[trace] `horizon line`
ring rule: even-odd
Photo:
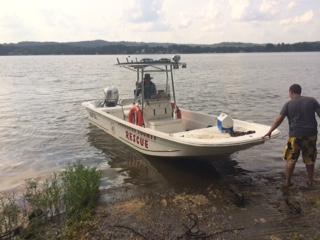
[[[231,41],[225,41],[213,43],[187,43],[167,42],[158,42],[152,41],[148,42],[140,41],[134,41],[124,40],[112,41],[101,39],[95,39],[91,40],[87,40],[67,41],[44,41],[30,40],[26,40],[15,42],[0,42],[0,45],[7,44],[31,43],[62,43],[60,44],[67,43],[90,42],[99,41],[114,43],[120,42],[135,43],[141,43],[150,44],[154,43],[159,44],[166,44],[187,45],[212,45],[226,43],[230,43],[251,44],[261,45],[270,44],[290,44],[303,43],[307,43],[320,42],[320,40],[308,41],[285,42],[265,42],[261,43],[253,42]]]

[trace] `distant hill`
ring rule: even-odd
[[[313,51],[320,51],[320,42],[302,42],[290,44],[282,43],[275,44],[269,43],[263,44],[232,42],[225,42],[213,44],[186,44],[164,43],[129,42],[123,41],[117,42],[113,42],[101,40],[96,40],[92,41],[66,42],[34,42],[28,41],[16,43],[10,43],[0,44],[0,55],[74,55],[109,54],[141,54],[182,53],[228,53],[251,52],[290,52]]]

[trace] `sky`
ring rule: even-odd
[[[232,42],[277,43],[284,42],[288,43],[304,41],[320,41],[320,0],[0,0],[0,43],[27,41],[60,41],[58,42],[93,40],[100,39],[110,41],[162,42],[206,44],[225,42]]]

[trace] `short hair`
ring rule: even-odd
[[[301,94],[302,90],[301,86],[298,84],[294,84],[290,86],[289,91],[296,94]]]

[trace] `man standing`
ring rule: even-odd
[[[303,160],[306,166],[308,177],[307,185],[311,187],[313,184],[314,167],[317,154],[316,144],[317,140],[317,123],[315,113],[320,117],[320,106],[316,99],[309,97],[301,96],[301,86],[297,84],[293,84],[289,89],[289,96],[291,100],[284,105],[278,117],[268,132],[265,136],[270,138],[271,134],[283,121],[286,116],[288,118],[289,128],[289,138],[285,149],[284,158],[286,161],[286,180],[283,187],[288,188],[291,184],[291,177],[300,154],[301,151],[302,153]]]

